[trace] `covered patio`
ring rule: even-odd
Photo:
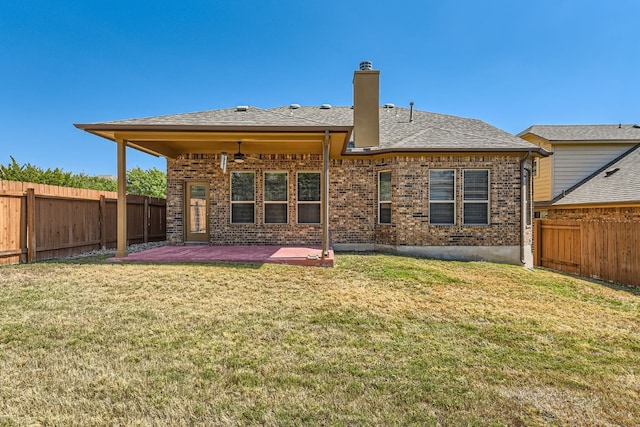
[[[187,245],[185,246],[164,246],[129,254],[124,257],[115,257],[110,259],[111,262],[142,262],[165,263],[187,263],[194,262],[198,263],[217,262],[256,263],[267,263],[310,266],[333,267],[334,263],[334,251],[330,248],[323,258],[323,249],[319,246],[220,246],[198,245]]]
[[[126,157],[126,148],[132,148],[157,156],[162,156],[172,161],[185,154],[210,155],[220,156],[220,168],[227,174],[227,162],[241,165],[247,160],[262,162],[261,155],[320,155],[322,160],[320,203],[321,248],[317,250],[320,258],[329,262],[329,159],[339,157],[345,148],[351,134],[352,126],[320,125],[316,122],[290,116],[285,116],[247,107],[237,107],[236,110],[225,111],[224,114],[237,114],[235,120],[243,119],[238,123],[227,120],[219,124],[207,125],[211,121],[210,112],[165,117],[157,121],[145,119],[89,124],[75,124],[78,128],[113,141],[117,144],[118,219],[117,258],[127,258]],[[253,253],[258,261],[247,262],[270,262],[307,264],[308,249],[297,251],[288,249],[283,252],[294,255],[280,256],[282,250],[272,251],[271,255],[257,255],[262,251],[255,249],[242,253],[243,245],[233,248],[226,246],[223,252],[212,240],[210,220],[219,212],[212,210],[205,213],[205,227],[198,227],[198,237],[185,230],[178,243],[208,242],[214,246],[207,255],[189,254],[195,257],[204,256],[204,260],[243,261],[248,259],[225,259],[236,253],[245,255]],[[168,195],[168,206],[177,206],[171,217],[188,218],[190,210],[182,205],[189,196],[185,193],[178,195]],[[187,190],[191,182],[200,183],[204,180],[185,179],[184,184]],[[212,209],[208,187],[203,187],[207,190],[206,203],[207,209]],[[271,125],[248,125],[244,122],[260,122],[259,118]],[[176,253],[191,247],[178,246]],[[169,259],[169,248],[161,251]],[[196,245],[194,251],[207,252]],[[138,260],[143,255],[137,255],[132,261]],[[189,259],[186,251],[182,254]]]

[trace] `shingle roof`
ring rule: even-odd
[[[380,146],[369,150],[432,150],[455,151],[473,150],[518,151],[540,151],[539,147],[479,120],[414,110],[413,121],[409,120],[410,110],[406,108],[390,108],[380,107]],[[288,106],[264,109],[251,106],[245,111],[238,111],[234,108],[107,122],[106,125],[188,126],[269,126],[278,127],[295,126],[353,126],[353,109],[349,107],[334,107],[326,109],[318,107],[301,107],[293,109]]]
[[[629,124],[617,124],[613,125],[534,125],[523,131],[518,134],[519,137],[529,134],[533,134],[551,141],[636,141],[640,142],[640,126]]]
[[[640,143],[628,151],[571,188],[562,196],[552,203],[553,206],[579,204],[602,203],[640,202],[640,147]]]
[[[252,106],[243,111],[239,111],[235,108],[222,109],[188,113],[113,121],[107,122],[107,124],[118,125],[149,125],[188,126],[271,126],[311,126],[318,125],[319,123],[300,117],[289,115],[276,111],[263,109]]]

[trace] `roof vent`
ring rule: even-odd
[[[241,112],[248,111],[249,106],[245,105],[240,105],[235,107],[237,112]]]
[[[320,109],[331,109],[332,107],[332,105],[330,104],[322,104],[320,107]]]
[[[391,103],[385,103],[383,107],[387,109],[391,109],[395,108],[395,104]]]
[[[370,61],[362,61],[359,66],[360,71],[370,71],[373,69],[372,62]]]
[[[635,128],[640,129],[640,125],[635,124],[631,127]]]
[[[297,104],[293,103],[295,104],[290,104],[289,108],[293,110],[294,109],[299,109],[301,107],[300,104]]]
[[[619,168],[616,168],[605,172],[605,177],[608,177],[612,175],[618,171],[619,171]]]

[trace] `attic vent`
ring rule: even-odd
[[[298,109],[300,108],[300,104],[290,104],[289,108],[293,110],[294,109]]]
[[[250,108],[246,105],[240,105],[235,107],[237,112],[241,112],[248,111],[248,108]]]
[[[330,104],[322,104],[320,107],[320,109],[331,109],[332,107],[332,105]]]
[[[605,172],[605,177],[608,177],[612,175],[618,171],[619,171],[619,168],[616,168]]]
[[[383,107],[387,109],[391,109],[395,108],[395,104],[391,103],[385,103]]]

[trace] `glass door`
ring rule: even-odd
[[[208,184],[199,182],[187,182],[186,187],[184,220],[185,218],[185,239],[187,242],[192,241],[208,241],[209,205],[209,193]]]

